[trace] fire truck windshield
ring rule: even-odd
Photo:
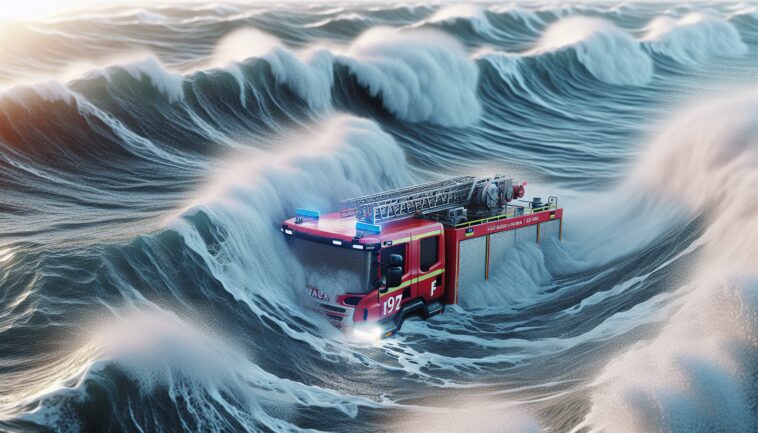
[[[316,288],[328,295],[331,300],[335,300],[337,295],[347,293],[368,293],[372,288],[372,284],[378,275],[376,259],[371,252],[339,247],[294,237],[287,237],[289,243],[299,262],[303,266],[306,276],[306,285],[311,288]]]

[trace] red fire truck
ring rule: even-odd
[[[297,209],[295,217],[285,221],[280,229],[310,277],[306,283],[307,296],[334,325],[361,339],[377,339],[394,335],[408,316],[430,317],[443,311],[445,304],[457,304],[459,287],[487,280],[493,270],[492,264],[502,258],[506,251],[521,242],[539,242],[549,237],[562,238],[562,211],[555,196],[544,202],[536,197],[530,201],[523,200],[526,182],[515,184],[512,178],[498,175],[490,177],[460,176],[440,181],[354,198],[341,202],[341,211],[323,215],[314,210]]]

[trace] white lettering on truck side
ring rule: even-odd
[[[541,216],[531,216],[524,219],[515,221],[509,222],[502,224],[491,225],[487,227],[487,231],[489,232],[502,230],[520,226],[526,224],[530,224],[535,222],[539,222]]]

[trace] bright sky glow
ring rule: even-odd
[[[0,0],[0,20],[29,20],[45,18],[60,12],[80,6],[86,2],[55,0]]]

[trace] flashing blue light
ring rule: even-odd
[[[300,208],[295,211],[296,216],[300,216],[310,218],[319,219],[319,212],[314,210]]]
[[[379,234],[381,231],[381,227],[378,225],[370,224],[359,221],[357,221],[356,224],[356,230],[369,232]]]

